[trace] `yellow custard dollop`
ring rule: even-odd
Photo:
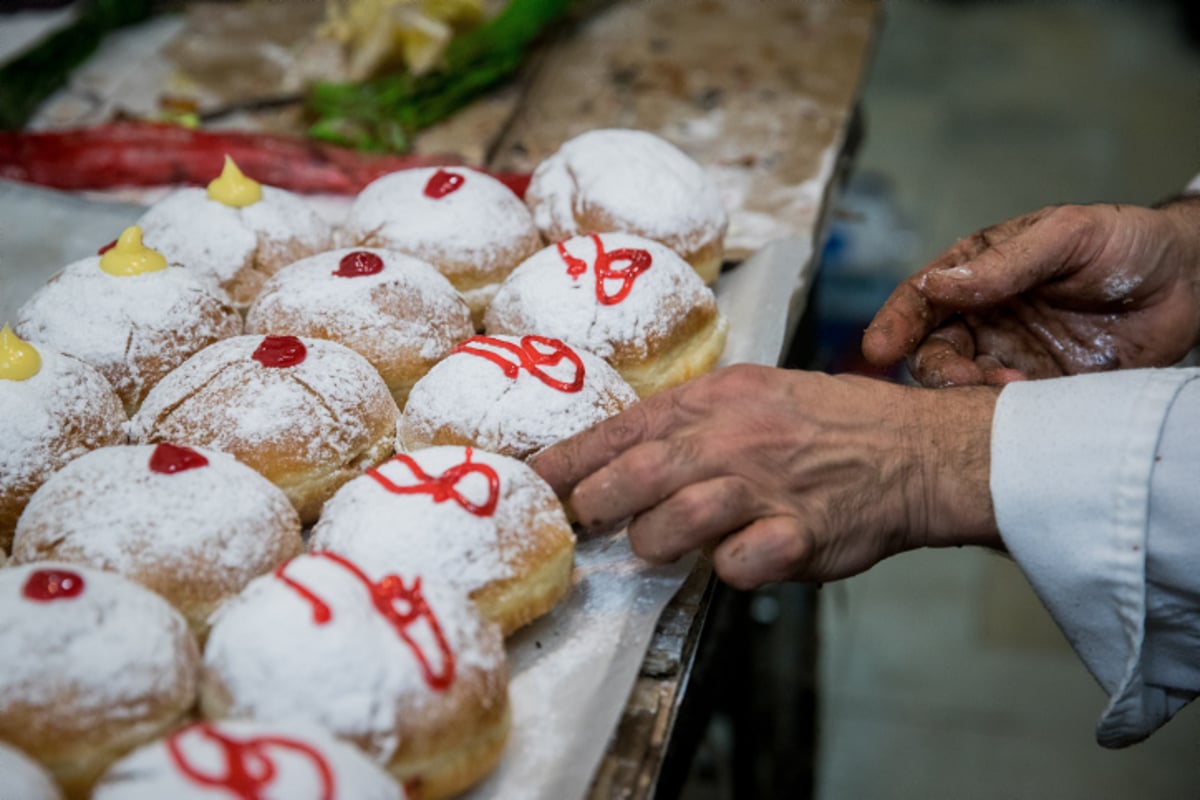
[[[261,184],[244,175],[230,156],[226,155],[223,169],[221,175],[209,183],[207,189],[208,198],[230,207],[239,208],[251,205],[261,200],[263,195]]]
[[[166,258],[158,252],[142,244],[142,229],[136,225],[125,229],[111,248],[101,256],[99,266],[102,271],[115,276],[133,276],[165,269],[168,265]]]
[[[40,371],[42,361],[39,353],[32,345],[19,338],[6,323],[0,330],[0,379],[23,381],[32,377]]]

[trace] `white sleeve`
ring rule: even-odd
[[[1098,742],[1108,747],[1122,746],[1144,739],[1200,692],[1200,368],[1125,371],[1010,384],[999,396],[992,428],[991,489],[999,528],[1007,548],[1086,666],[1111,698],[1095,730]]]

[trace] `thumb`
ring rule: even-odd
[[[1078,255],[1095,230],[1094,217],[1087,208],[1065,206],[1055,210],[1030,226],[1008,238],[991,243],[976,256],[964,262],[930,270],[921,277],[920,290],[932,303],[962,310],[976,310],[997,304],[1073,272],[1082,266]]]

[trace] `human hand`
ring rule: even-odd
[[[711,549],[715,570],[727,583],[742,589],[784,579],[824,581],[859,573],[888,555],[922,546],[973,543],[1000,545],[989,494],[990,425],[997,391],[980,387],[938,393],[854,376],[837,376],[742,365],[726,368],[657,395],[537,455],[530,463],[571,504],[580,523],[591,529],[609,529],[630,518],[628,533],[634,553],[654,563],[668,562],[695,548]]]
[[[1122,368],[1168,366],[1183,357],[1200,336],[1200,203],[1184,202],[1162,209],[1109,205],[1049,207],[989,228],[963,239],[899,286],[881,308],[864,334],[863,351],[868,360],[883,367],[907,357],[915,378],[926,386],[990,384]]]

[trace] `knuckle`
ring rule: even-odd
[[[1071,204],[1056,207],[1046,217],[1047,221],[1068,235],[1075,236],[1084,236],[1092,230],[1096,220],[1095,212],[1087,206]]]
[[[600,424],[599,431],[603,444],[610,452],[617,453],[624,451],[643,440],[648,429],[647,413],[641,404],[636,404],[628,409]]]

